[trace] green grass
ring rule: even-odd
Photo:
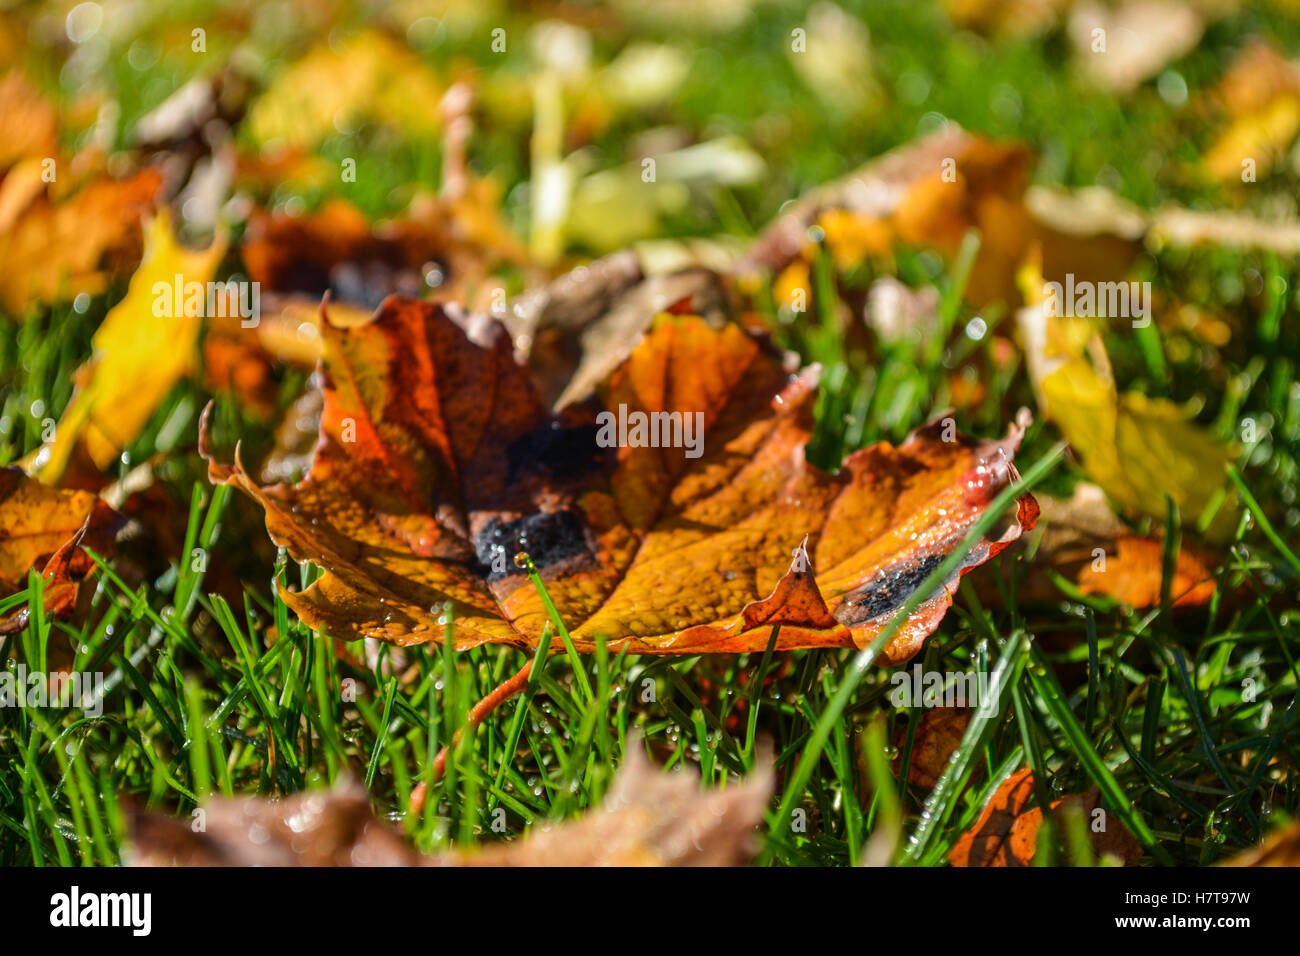
[[[106,673],[103,716],[86,718],[77,708],[0,709],[0,864],[114,864],[122,860],[125,800],[185,818],[207,794],[287,793],[350,775],[365,782],[376,810],[423,850],[513,838],[537,821],[577,814],[599,802],[637,729],[662,764],[693,766],[710,788],[751,770],[768,739],[779,771],[759,859],[777,865],[840,865],[870,860],[937,865],[1003,778],[1027,763],[1048,799],[1098,786],[1108,811],[1139,837],[1149,864],[1207,865],[1256,842],[1274,821],[1298,815],[1300,605],[1296,491],[1300,458],[1300,345],[1294,265],[1256,254],[1165,251],[1144,265],[1153,283],[1226,316],[1234,337],[1217,350],[1178,330],[1148,339],[1108,329],[1105,341],[1123,387],[1201,404],[1199,420],[1226,439],[1249,417],[1262,425],[1260,440],[1244,446],[1232,477],[1246,508],[1217,570],[1218,596],[1203,610],[1134,612],[1063,589],[1048,605],[1021,603],[1018,585],[1032,556],[1022,543],[974,574],[995,581],[1000,600],[984,605],[967,577],[954,606],[919,658],[930,671],[990,670],[1007,676],[995,713],[975,719],[938,786],[904,786],[919,709],[891,706],[889,671],[873,665],[871,652],[818,651],[677,659],[571,653],[562,620],[524,691],[460,741],[441,780],[432,782],[432,757],[463,726],[470,707],[529,658],[515,649],[384,648],[368,663],[359,644],[341,658],[332,639],[302,625],[278,598],[273,582],[306,587],[319,571],[277,557],[252,502],[208,485],[194,445],[198,413],[209,397],[194,381],[179,384],[124,457],[120,471],[151,461],[175,544],[169,553],[124,554],[102,564],[88,624],[51,621],[41,613],[40,583],[0,600],[0,612],[29,600],[35,612],[27,631],[0,641],[0,662],[41,661],[64,645],[75,650],[74,668]],[[761,186],[713,194],[665,227],[669,235],[758,229],[786,198],[910,137],[931,110],[993,134],[1024,139],[1043,151],[1039,179],[1076,186],[1104,179],[1141,204],[1223,198],[1152,172],[1152,149],[1194,158],[1204,135],[1149,86],[1123,107],[1078,83],[1063,65],[1062,39],[975,41],[920,4],[858,4],[879,52],[878,75],[889,91],[907,74],[923,73],[931,92],[923,103],[894,98],[878,117],[847,119],[820,108],[780,55],[791,16],[765,7],[744,30],[717,37],[647,34],[697,50],[702,68],[662,119],[698,132],[716,118],[755,142],[769,113],[786,117],[791,132],[765,151],[771,178]],[[923,253],[902,252],[898,272],[911,283],[936,282],[944,294],[947,349],[901,345],[869,353],[835,332],[833,296],[865,287],[869,273],[822,283],[812,316],[768,316],[782,344],[825,366],[810,457],[827,468],[874,440],[897,440],[951,403],[951,366],[979,365],[984,396],[957,411],[959,426],[976,434],[999,433],[1020,405],[1034,406],[1023,365],[1000,369],[993,359],[995,334],[1010,335],[1010,317],[987,314],[990,334],[969,340],[956,270]],[[14,461],[40,444],[41,420],[61,413],[95,328],[121,288],[76,311],[67,306],[0,324],[0,461]],[[1212,28],[1203,46],[1177,66],[1194,93],[1214,80],[1232,48],[1254,32],[1277,33],[1276,14],[1253,8]],[[436,177],[425,149],[367,141],[383,177],[350,196],[373,213],[390,213],[394,187]],[[1083,472],[1058,450],[1059,434],[1040,420],[1030,430],[1017,464],[1043,491],[1066,492]],[[470,158],[515,186],[526,176],[526,132],[505,125],[477,135]],[[270,444],[270,426],[219,394],[216,441],[243,439],[250,460]],[[114,60],[126,118],[140,114],[173,87],[140,85]],[[1040,859],[1088,864],[1088,848],[1049,827]],[[636,128],[615,124],[598,145],[613,163]],[[186,66],[173,56],[155,68],[156,76],[184,78]],[[285,374],[280,409],[302,389],[302,376]],[[409,808],[419,782],[429,785],[422,813]],[[1019,92],[1019,113],[1001,108],[1007,88]],[[1294,178],[1284,171],[1267,188],[1285,191]],[[1255,274],[1268,294],[1254,295],[1243,278]],[[506,833],[491,826],[504,809]]]

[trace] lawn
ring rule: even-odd
[[[9,671],[101,674],[95,706],[0,707],[0,865],[118,865],[131,859],[130,819],[143,811],[186,821],[213,797],[280,797],[353,779],[364,785],[373,812],[422,854],[524,840],[538,822],[581,817],[600,805],[633,746],[665,768],[687,768],[713,791],[772,766],[775,782],[751,855],[757,866],[947,865],[994,795],[1021,779],[1021,814],[1078,794],[1029,837],[1035,866],[1110,863],[1095,823],[1128,831],[1141,866],[1208,866],[1248,851],[1300,814],[1298,678],[1300,647],[1300,410],[1297,246],[1277,239],[1179,241],[1157,218],[1174,207],[1296,229],[1300,153],[1300,21],[1286,2],[1206,5],[1196,37],[1125,89],[1094,78],[1068,9],[1032,25],[1010,4],[734,2],[717,5],[565,2],[543,5],[408,3],[377,14],[365,4],[176,3],[128,17],[110,5],[54,3],[0,12],[0,49],[55,112],[61,177],[87,155],[116,180],[146,168],[166,171],[157,208],[171,207],[185,243],[226,242],[212,278],[245,279],[261,210],[311,216],[342,196],[370,223],[401,219],[460,172],[493,187],[472,208],[500,219],[519,255],[467,245],[438,262],[471,309],[623,248],[736,256],[807,192],[951,125],[1025,154],[1025,188],[1039,198],[1098,187],[1147,218],[1141,236],[1086,243],[1091,225],[1076,207],[1055,221],[1056,247],[1022,243],[1000,277],[991,263],[1018,226],[974,193],[951,241],[925,242],[896,223],[886,255],[851,255],[823,216],[788,261],[733,279],[741,319],[821,373],[807,458],[830,472],[854,452],[950,416],[962,433],[1000,439],[1023,406],[1033,415],[1014,460],[1022,481],[997,492],[977,537],[1029,490],[1045,509],[1038,528],[962,579],[946,616],[910,662],[884,667],[878,655],[894,631],[867,646],[778,651],[775,627],[765,650],[659,656],[597,645],[582,654],[556,619],[523,689],[472,727],[470,709],[535,657],[530,647],[340,640],[285,604],[324,573],[271,541],[261,506],[236,488],[213,482],[199,446],[199,420],[210,403],[213,456],[255,463],[282,452],[287,481],[310,465],[276,433],[315,384],[310,362],[235,354],[223,375],[213,341],[248,342],[208,319],[192,337],[139,339],[152,356],[123,394],[150,392],[151,365],[184,364],[106,459],[85,443],[59,473],[41,470],[51,422],[61,431],[140,255],[73,294],[5,295],[23,264],[1,201],[0,330],[0,457],[55,487],[93,489],[130,520],[104,550],[86,542],[87,570],[69,614],[36,563],[0,601],[0,617],[29,612],[0,642]],[[1077,270],[1141,284],[1152,296],[1147,324],[1102,310],[1084,320],[1094,360],[1099,347],[1137,436],[1125,450],[1084,440],[1098,413],[1043,375],[1023,317],[1043,279]],[[145,136],[140,121],[192,79],[250,85],[246,106],[201,126]],[[1151,550],[1088,556],[1067,568],[1050,536],[1083,486],[1101,488],[1110,540],[1144,541]],[[959,712],[895,690],[917,664],[924,673],[988,676],[993,697]],[[920,333],[891,335],[869,320],[874,294],[891,275],[908,291],[934,290]],[[344,52],[377,33],[409,55],[361,107],[348,97],[366,69]],[[458,79],[472,92],[460,171],[446,103],[419,99],[425,81],[443,91]],[[1265,44],[1295,76],[1253,74],[1257,87],[1224,86],[1253,44]],[[948,577],[965,550],[918,578],[895,627]],[[567,215],[556,226],[539,194],[544,173],[569,178]],[[193,156],[233,159],[209,211]],[[318,111],[275,82],[308,56],[324,57],[305,81]],[[1,155],[0,201],[21,187],[19,159]],[[658,156],[658,199],[643,200],[643,156]],[[556,583],[519,560],[539,601]],[[451,637],[464,610],[449,604],[438,619]],[[321,293],[289,275],[278,294]],[[317,237],[283,242],[306,260]],[[0,511],[0,529],[17,537],[20,520]],[[1194,582],[1178,577],[1188,560],[1204,571]],[[330,296],[350,300],[335,271]],[[97,412],[109,424],[130,402]]]

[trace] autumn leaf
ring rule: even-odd
[[[538,289],[526,293],[511,303],[502,319],[544,403],[556,409],[583,401],[625,360],[659,314],[683,306],[716,327],[730,319],[731,309],[722,275],[704,268],[689,268],[663,275],[645,275],[636,254],[624,251],[578,267]]]
[[[1105,347],[1089,319],[1056,314],[1042,290],[1043,285],[1031,266],[1023,274],[1029,300],[1037,302],[1018,311],[1017,317],[1032,382],[1039,397],[1040,410],[1058,427],[1079,455],[1087,474],[1123,507],[1135,513],[1162,520],[1167,516],[1166,495],[1177,505],[1185,522],[1196,523],[1212,504],[1219,503],[1208,535],[1212,538],[1228,533],[1232,517],[1232,501],[1220,502],[1233,449],[1191,421],[1188,412],[1166,399],[1154,399],[1136,392],[1120,392],[1113,379]]]
[[[178,245],[173,235],[169,216],[164,210],[146,226],[144,258],[131,280],[125,297],[110,310],[92,339],[93,356],[78,372],[78,386],[56,427],[54,439],[29,457],[24,466],[46,482],[58,483],[76,452],[83,452],[100,471],[107,470],[129,443],[133,441],[174,385],[193,370],[199,329],[208,297],[208,286],[224,253],[224,241],[218,237],[208,249],[197,252]]]
[[[34,157],[15,166],[0,183],[0,294],[0,305],[15,316],[23,318],[30,304],[51,304],[70,300],[82,292],[97,294],[105,290],[111,277],[129,272],[140,256],[138,222],[156,201],[162,180],[154,170],[144,170],[124,179],[93,179],[66,195],[51,196],[42,179],[42,162]]]
[[[1242,51],[1212,96],[1230,120],[1205,153],[1202,162],[1210,178],[1217,182],[1252,182],[1266,175],[1285,157],[1287,149],[1300,132],[1300,69],[1267,44],[1257,41]]]
[[[1095,2],[1076,3],[1070,14],[1068,30],[1081,71],[1099,86],[1116,93],[1129,93],[1146,80],[1156,75],[1168,64],[1192,51],[1196,46],[1205,28],[1205,16],[1192,5],[1165,0],[1127,0],[1112,8]]]
[[[1035,221],[1035,236],[1042,249],[1042,268],[1045,276],[1062,282],[1067,272],[1087,281],[1108,281],[1122,278],[1139,253],[1143,243],[1152,250],[1211,246],[1268,251],[1284,255],[1300,254],[1300,220],[1279,218],[1263,219],[1246,212],[1191,209],[1169,202],[1154,210],[1142,210],[1100,186],[1073,191],[1035,187],[1026,192],[1026,203]]]
[[[27,80],[19,70],[13,69],[0,76],[0,125],[6,132],[0,143],[0,171],[6,171],[23,159],[35,157],[54,157],[57,141],[57,124],[55,109]]]
[[[1035,791],[1032,770],[1024,768],[1011,775],[994,792],[973,827],[959,838],[948,854],[948,860],[954,867],[1022,867],[1031,865],[1038,847],[1039,832],[1044,821],[1041,807],[1028,807]],[[1099,797],[1095,788],[1085,793],[1066,797],[1053,801],[1051,808],[1059,830],[1068,825],[1064,810],[1069,803],[1084,815],[1094,853],[1100,858],[1109,857],[1126,866],[1135,866],[1141,859],[1141,847],[1122,824],[1109,818],[1099,807]],[[1103,821],[1101,830],[1095,829],[1094,819]]]
[[[1300,867],[1300,823],[1294,822],[1287,826],[1279,827],[1269,834],[1260,845],[1237,854],[1222,862],[1221,866],[1232,867]]]
[[[29,477],[19,467],[0,468],[0,595],[10,595],[26,588],[29,569],[38,568],[45,582],[43,600],[47,617],[67,617],[75,605],[79,583],[94,569],[94,563],[81,547],[87,545],[101,554],[108,554],[125,520],[92,492],[53,489]],[[0,619],[0,634],[14,633],[26,626],[29,614],[25,607]]]
[[[896,242],[935,249],[948,256],[956,255],[968,231],[977,230],[982,239],[967,288],[967,300],[980,305],[994,300],[1017,301],[1014,274],[1032,238],[1032,223],[1022,201],[1034,156],[1022,145],[989,141],[953,125],[878,157],[854,173],[820,187],[795,202],[756,241],[747,264],[780,273],[812,258],[814,243],[808,237],[810,226],[821,227],[827,246],[841,268],[865,258],[889,257]]]
[[[534,647],[549,621],[544,603],[515,559],[517,552],[530,553],[577,648],[590,652],[598,640],[637,653],[683,654],[761,650],[779,625],[778,648],[867,646],[923,580],[961,541],[998,491],[1017,477],[1011,463],[1023,426],[1000,441],[971,440],[940,420],[896,447],[882,443],[852,454],[836,476],[805,463],[817,372],[795,373],[761,340],[732,325],[715,330],[696,317],[664,316],[598,392],[607,415],[576,405],[553,416],[540,401],[502,326],[451,307],[391,298],[368,326],[340,329],[324,323],[322,434],[311,473],[299,485],[259,487],[241,465],[209,464],[212,481],[238,485],[264,506],[271,537],[300,560],[318,563],[327,573],[309,589],[282,595],[304,621],[346,640],[374,637],[402,645],[440,640],[446,604],[452,605],[457,648],[492,642]],[[882,655],[890,663],[908,659],[942,618],[961,575],[1004,549],[1035,521],[1037,507],[1027,494],[991,536],[978,540],[945,586],[923,600]],[[601,434],[612,445],[615,416],[679,416],[678,447],[601,447]]]
[[[1041,535],[1032,563],[1026,567],[1017,591],[1020,601],[1047,601],[1059,599],[1061,592],[1046,571],[1059,573],[1083,594],[1109,597],[1135,609],[1159,606],[1162,596],[1164,538],[1159,534],[1143,535],[1130,530],[1115,514],[1101,487],[1080,481],[1069,498],[1036,495],[1042,513],[1034,535]],[[1206,604],[1216,591],[1214,556],[1189,541],[1181,541],[1169,594],[1174,607],[1194,607]],[[979,591],[982,600],[1000,601],[997,589],[982,582]]]
[[[377,820],[364,790],[354,781],[345,781],[329,792],[309,791],[275,801],[259,797],[211,799],[203,806],[205,828],[196,832],[188,822],[137,811],[129,816],[131,839],[130,863],[139,866],[446,866],[450,867],[639,866],[733,866],[747,863],[754,854],[755,828],[761,821],[772,786],[772,770],[764,769],[724,789],[701,791],[696,775],[682,771],[664,773],[653,767],[635,737],[601,806],[572,821],[536,824],[518,841],[471,851],[455,850],[425,857],[409,847],[399,833]]]
[[[929,789],[935,785],[949,765],[950,759],[962,740],[970,720],[970,712],[967,708],[931,707],[923,710],[914,737],[908,776],[909,783]],[[901,772],[902,754],[908,732],[906,727],[900,727],[895,744],[899,752],[892,761],[895,773]]]
[[[400,128],[411,134],[436,132],[440,125],[435,107],[442,93],[442,84],[410,49],[378,30],[366,30],[348,38],[324,40],[276,75],[265,93],[253,104],[246,124],[248,132],[257,142],[282,147],[309,150],[341,129],[355,129],[368,120]]]

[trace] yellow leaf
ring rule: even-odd
[[[1099,334],[1085,320],[1054,315],[1045,300],[1021,310],[1018,318],[1026,349],[1028,365],[1043,413],[1059,428],[1080,458],[1089,476],[1127,510],[1161,520],[1167,515],[1166,494],[1178,505],[1184,522],[1195,523],[1225,488],[1227,464],[1234,458],[1234,450],[1191,421],[1189,413],[1171,400],[1150,398],[1137,392],[1118,392]],[[1215,538],[1229,531],[1233,508],[1226,498],[1211,523],[1206,537]],[[1028,268],[1021,275],[1027,287],[1026,299],[1034,300],[1033,290],[1042,288],[1041,275]]]
[[[327,137],[371,121],[398,127],[410,134],[431,133],[440,129],[437,106],[443,93],[442,84],[411,50],[379,31],[367,31],[339,43],[323,42],[277,76],[252,109],[247,124],[256,142],[310,150]]]
[[[106,469],[139,433],[172,387],[192,371],[207,286],[225,252],[225,239],[220,235],[207,250],[190,250],[175,242],[169,215],[164,211],[145,226],[145,253],[123,299],[110,310],[92,340],[93,356],[78,372],[79,386],[56,428],[55,438],[24,462],[29,471],[46,482],[56,483],[65,471],[75,449],[80,445],[97,468]],[[203,302],[190,298],[191,283],[204,285]],[[173,291],[178,287],[186,292],[178,297]]]

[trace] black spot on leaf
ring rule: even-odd
[[[840,616],[841,622],[852,625],[872,619],[895,610],[901,606],[943,560],[945,555],[938,554],[923,556],[915,561],[893,565],[879,572],[872,581],[848,595],[843,605],[844,610]]]
[[[509,480],[513,483],[529,476],[546,477],[559,482],[578,478],[604,465],[610,450],[598,447],[596,440],[598,429],[595,424],[564,428],[559,422],[553,422],[514,441],[507,450]]]
[[[491,583],[512,575],[527,573],[515,565],[514,556],[521,551],[527,552],[538,569],[542,570],[563,560],[588,553],[583,524],[580,518],[570,510],[541,512],[514,521],[504,522],[494,518],[487,522],[474,541],[476,570]]]

